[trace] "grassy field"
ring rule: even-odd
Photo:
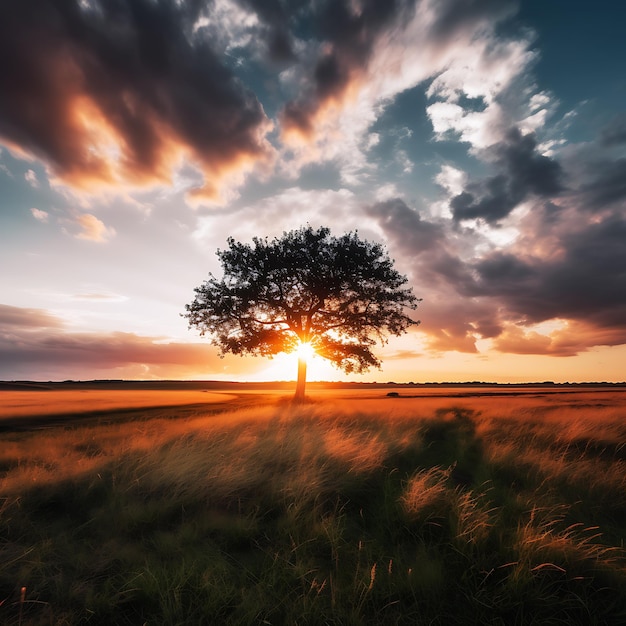
[[[186,398],[187,407],[135,402],[109,392],[111,404],[94,409],[88,392],[81,397],[87,418],[60,419],[73,401],[46,390],[45,408],[0,413],[0,624],[302,624],[414,624],[591,625],[626,624],[626,390],[525,390],[518,393],[417,392],[401,389],[401,398],[385,398],[385,390],[350,390],[315,391],[307,404],[293,406],[284,392],[256,392]],[[16,401],[18,391],[2,391],[0,399]]]

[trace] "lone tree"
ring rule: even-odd
[[[271,356],[281,352],[298,352],[298,373],[295,396],[296,401],[304,398],[306,378],[306,352],[313,352],[327,359],[346,372],[363,372],[381,363],[370,348],[379,340],[384,343],[388,335],[399,335],[418,322],[405,314],[405,309],[416,309],[419,301],[406,286],[407,278],[396,271],[383,246],[359,238],[356,231],[334,238],[327,227],[315,229],[309,226],[288,232],[273,240],[254,238],[252,246],[228,238],[228,249],[216,251],[224,271],[221,281],[210,274],[208,280],[195,290],[196,295],[183,316],[203,334],[209,333],[222,356],[227,353]]]

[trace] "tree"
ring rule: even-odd
[[[383,246],[360,239],[356,231],[335,238],[325,226],[316,230],[309,226],[285,233],[279,239],[253,238],[253,245],[237,242],[231,237],[227,240],[228,249],[216,251],[224,273],[220,281],[211,274],[208,280],[195,290],[195,296],[183,315],[202,335],[209,333],[222,356],[227,353],[271,356],[281,352],[291,352],[307,346],[346,372],[364,372],[372,366],[380,367],[380,362],[371,349],[379,339],[383,344],[389,335],[401,335],[412,325],[420,323],[405,314],[405,309],[415,309],[419,301],[406,286],[407,278],[396,271]],[[303,400],[306,380],[306,360],[300,349],[295,399]]]

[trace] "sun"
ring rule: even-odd
[[[266,366],[255,375],[249,376],[248,380],[263,381],[295,381],[297,376],[299,358],[303,358],[307,366],[307,382],[337,380],[337,371],[328,360],[320,356],[309,342],[298,342],[286,352],[280,353],[267,362]]]
[[[310,361],[310,359],[316,355],[315,349],[313,347],[310,342],[299,342],[294,351],[298,358],[306,361]]]

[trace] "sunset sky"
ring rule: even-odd
[[[310,379],[377,381],[623,381],[626,374],[626,3],[611,0],[28,0],[0,2],[0,380],[50,380],[107,378],[290,379],[296,374],[293,358],[218,357],[217,351],[179,316],[209,272],[220,273],[215,252],[230,236],[248,243],[253,236],[274,236],[303,225],[329,226],[336,235],[356,228],[363,238],[383,242],[422,302],[417,313],[422,325],[379,349],[384,369],[348,377],[325,363],[312,363]]]

